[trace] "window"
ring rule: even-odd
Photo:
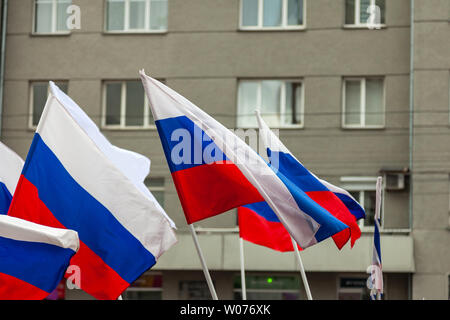
[[[165,179],[163,178],[148,178],[145,180],[145,184],[158,202],[161,206],[162,207],[164,207],[164,195],[165,187],[164,189]]]
[[[364,208],[366,216],[364,220],[363,219],[359,220],[359,226],[362,228],[370,229],[374,227],[375,206],[376,200],[376,178],[368,177],[341,177],[341,187],[348,191],[360,205]],[[382,193],[381,208],[380,218],[381,222],[380,225],[382,228],[383,220],[383,199],[384,197]]]
[[[367,287],[367,278],[345,277],[341,277],[339,280],[338,296],[338,300],[370,300],[370,291]]]
[[[238,98],[237,127],[257,127],[257,123],[254,111],[259,110],[264,119],[270,127],[301,127],[303,124],[303,118],[304,92],[302,82],[290,80],[262,80],[260,81],[248,80],[239,81]]]
[[[163,32],[167,31],[168,1],[166,0],[107,0],[106,13],[106,30],[109,32]]]
[[[207,283],[204,281],[180,281],[179,286],[179,300],[211,300],[211,295]],[[213,283],[214,286],[214,280]]]
[[[163,278],[162,274],[153,272],[146,272],[131,285],[123,294],[123,299],[128,300],[162,300],[162,294]]]
[[[34,33],[45,34],[64,34],[70,32],[67,26],[67,20],[70,15],[66,12],[68,7],[72,4],[72,0],[35,0],[34,28]]]
[[[241,0],[240,28],[243,29],[255,30],[260,29],[300,29],[305,27],[305,0]]]
[[[136,129],[143,128],[152,128],[154,123],[152,115],[148,106],[148,101],[145,97],[144,89],[140,80],[133,80],[129,81],[108,81],[104,83],[104,95],[103,99],[104,103],[103,107],[104,111],[103,121],[102,125],[107,128],[115,128],[119,129],[128,128]]]
[[[373,7],[376,10],[371,13],[375,14],[375,18],[372,23],[379,25],[385,25],[385,0],[345,0],[345,25],[348,26],[366,27]]]
[[[348,128],[380,128],[384,127],[384,80],[381,78],[345,78],[343,82],[343,127]]]
[[[360,227],[374,227],[375,223],[374,224],[375,206],[375,198],[376,192],[371,190],[363,190],[359,191],[351,191],[350,193],[360,204],[364,209],[367,217],[363,220],[362,218],[359,222]]]
[[[30,87],[30,108],[29,127],[34,129],[38,124],[44,108],[46,103],[49,92],[49,81],[37,81],[35,82],[31,82]],[[68,90],[68,81],[56,81],[55,84],[66,94]]]
[[[250,275],[246,275],[246,284],[247,300],[298,300],[300,296],[300,277],[296,275]],[[234,279],[234,300],[242,300],[242,294],[241,277],[237,275]]]

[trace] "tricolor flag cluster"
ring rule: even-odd
[[[322,213],[318,218],[334,216],[347,227],[336,233],[329,232],[327,224],[322,224],[316,235],[317,241],[322,241],[331,235],[336,245],[340,250],[350,238],[352,247],[361,234],[357,221],[365,217],[364,209],[359,204],[348,192],[325,181],[320,179],[306,169],[275,135],[269,128],[258,112],[257,117],[260,133],[260,137],[267,151],[271,167],[279,178],[287,185],[298,205],[301,209],[313,216],[317,213]],[[274,212],[265,201],[244,206],[238,209],[240,236],[246,240],[279,251],[293,251],[293,245],[289,235]]]
[[[252,149],[232,132],[184,97],[141,71],[141,75],[155,121],[172,175],[188,224],[219,214],[231,209],[245,206],[241,211],[260,212],[267,225],[279,222],[303,249],[332,236],[340,249],[350,237],[353,243],[361,235],[355,217],[333,191],[329,189],[298,162],[279,141],[275,144],[267,147],[270,156],[277,155],[281,165],[275,168],[273,163],[268,164]],[[284,231],[278,231],[270,237],[289,238]],[[276,248],[282,251],[291,250],[292,245],[284,244]],[[364,216],[362,208],[358,207],[358,215]],[[268,239],[270,230],[263,238]]]
[[[102,135],[97,127],[78,105],[51,82],[49,96],[22,171],[8,212],[9,216],[29,221],[36,224],[60,229],[77,231],[79,239],[79,248],[70,260],[70,264],[79,267],[81,289],[99,299],[115,299],[144,272],[153,266],[161,255],[177,242],[174,230],[175,225],[143,183],[149,172],[150,160],[141,155],[115,147]],[[11,291],[15,291],[14,287],[7,287]]]
[[[95,124],[71,98],[50,81],[50,93],[25,162],[12,151],[0,143],[0,298],[25,299],[43,299],[54,289],[70,264],[79,267],[81,289],[99,299],[115,299],[144,272],[155,264],[159,257],[176,243],[175,225],[143,183],[150,170],[150,160],[141,155],[112,145],[101,133]],[[172,176],[188,225],[238,207],[240,235],[243,239],[280,251],[293,251],[292,237],[302,250],[331,237],[340,250],[350,239],[352,247],[361,234],[357,224],[358,219],[364,218],[364,210],[348,192],[320,179],[306,169],[270,130],[258,114],[260,133],[270,161],[266,161],[234,133],[178,93],[141,71],[141,77]]]

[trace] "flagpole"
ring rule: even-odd
[[[376,284],[375,293],[375,300],[381,300],[381,293],[383,285],[382,281],[383,281],[382,277],[381,264],[381,258],[380,253],[376,251],[375,245],[376,241],[375,236],[377,233],[379,238],[381,211],[383,192],[383,180],[381,176],[378,176],[376,184],[376,197],[374,223],[375,223],[374,242],[372,264],[379,266],[380,270],[376,270],[375,275],[375,286]],[[380,281],[381,283],[381,289],[380,286]]]
[[[199,258],[201,262],[203,271],[213,300],[218,300],[218,298],[211,278],[202,252],[199,243],[193,224],[189,224],[189,228],[191,232],[197,252],[199,256]]]
[[[243,240],[240,236],[239,238],[240,242],[240,257],[241,277],[241,282],[242,294],[242,298],[243,300],[247,300],[246,289],[245,268],[244,255],[244,245]]]
[[[302,261],[297,245],[296,241],[291,237],[292,242],[296,255],[300,268],[301,278],[302,276],[303,284],[304,284],[308,300],[313,300],[311,293],[306,275]]]

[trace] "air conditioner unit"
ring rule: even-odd
[[[404,190],[405,188],[405,174],[401,173],[386,173],[385,176],[385,189],[388,191],[400,190]]]

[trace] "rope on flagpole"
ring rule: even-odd
[[[193,239],[199,258],[201,262],[203,271],[213,300],[218,300],[218,298],[211,278],[201,249],[199,243],[193,224],[189,224],[189,228],[191,232]]]
[[[292,242],[296,255],[300,267],[300,271],[301,275],[303,281],[307,296],[308,300],[313,300],[310,289],[309,285],[304,268],[302,261],[297,245],[296,241],[291,237]]]
[[[244,245],[243,240],[240,236],[239,241],[240,239],[240,257],[241,277],[242,300],[247,300],[246,289],[245,268],[244,255]]]

